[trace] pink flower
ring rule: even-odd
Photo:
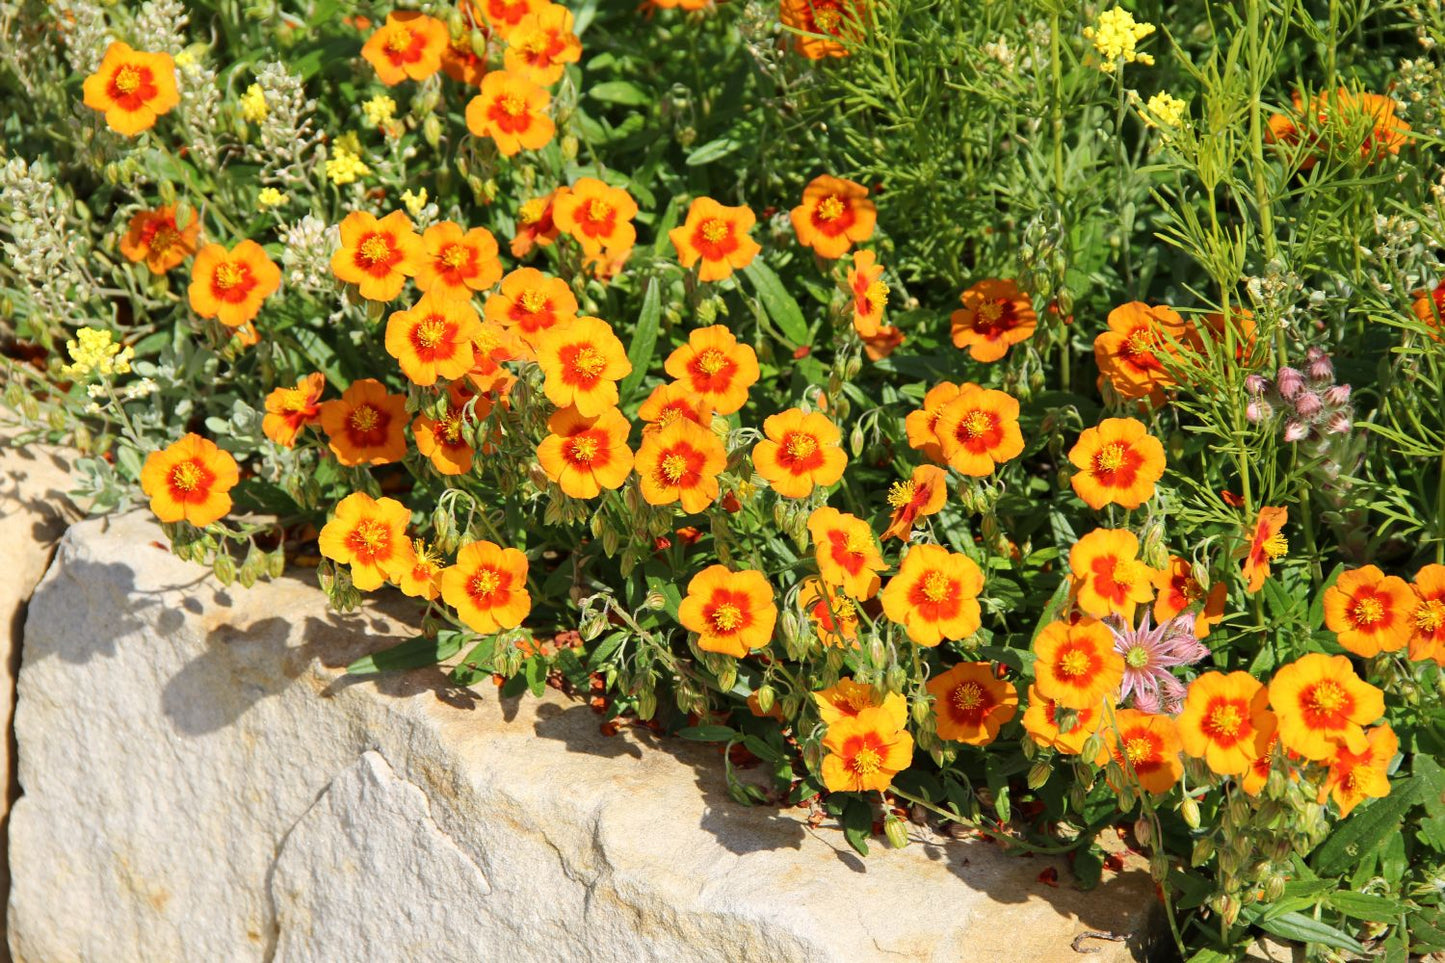
[[[1287,400],[1292,400],[1295,396],[1304,386],[1304,379],[1299,371],[1285,365],[1278,370],[1276,381],[1278,393]]]
[[[1320,396],[1312,391],[1302,391],[1294,399],[1295,410],[1301,418],[1310,419],[1319,413],[1323,405]]]
[[[1261,400],[1251,400],[1246,407],[1246,417],[1252,423],[1258,423],[1269,418],[1273,413],[1272,407],[1267,401]]]
[[[1333,385],[1325,393],[1325,401],[1328,406],[1332,408],[1337,408],[1345,405],[1349,402],[1352,390],[1350,385]]]
[[[1134,707],[1147,713],[1177,712],[1187,690],[1171,672],[1174,667],[1196,663],[1210,651],[1196,639],[1194,632],[1195,616],[1191,613],[1181,614],[1155,627],[1151,623],[1150,613],[1146,610],[1138,627],[1134,629],[1115,615],[1104,620],[1114,637],[1116,651],[1123,656],[1125,666],[1120,701],[1132,697]]]
[[[1334,371],[1332,363],[1327,353],[1317,347],[1310,347],[1307,353],[1308,360],[1307,373],[1310,380],[1316,383],[1323,384],[1332,382],[1334,378]]]

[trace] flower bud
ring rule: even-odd
[[[1323,406],[1320,396],[1314,392],[1305,390],[1299,393],[1294,400],[1294,406],[1298,416],[1304,419],[1310,419],[1319,413]]]
[[[1145,847],[1149,847],[1153,840],[1153,824],[1149,818],[1142,816],[1134,821],[1133,830],[1135,837],[1141,846]]]
[[[1170,869],[1170,862],[1168,857],[1163,851],[1154,853],[1150,861],[1150,868],[1151,874],[1155,881],[1162,883],[1167,879]]]
[[[1292,400],[1304,386],[1304,379],[1300,372],[1286,365],[1278,370],[1276,381],[1277,389],[1280,396],[1288,400]]]
[[[932,710],[928,698],[917,698],[911,703],[910,710],[915,725],[922,726],[930,722],[930,717]]]
[[[234,582],[236,577],[236,567],[234,561],[230,555],[224,552],[220,552],[216,556],[212,564],[213,573],[218,581],[224,586],[228,586]]]
[[[1052,770],[1051,760],[1044,758],[1036,759],[1028,772],[1027,783],[1029,789],[1036,791],[1044,786],[1050,777]]]
[[[1334,414],[1328,421],[1326,430],[1327,434],[1349,434],[1352,428],[1352,410],[1347,410]]]
[[[1324,392],[1324,401],[1330,408],[1339,408],[1349,403],[1352,391],[1351,385],[1346,384],[1342,385],[1333,385]]]
[[[895,849],[905,848],[909,843],[907,827],[904,821],[890,811],[884,821],[884,829],[886,837],[891,847]]]
[[[1308,363],[1306,370],[1309,379],[1317,384],[1331,383],[1334,377],[1334,371],[1332,363],[1328,356],[1316,349],[1311,349],[1311,354],[1315,355]]]
[[[1201,837],[1195,840],[1191,856],[1191,865],[1197,867],[1209,861],[1215,853],[1215,847],[1210,837]]]
[[[1297,442],[1308,436],[1309,430],[1308,426],[1298,421],[1292,419],[1286,423],[1283,437],[1286,442]]]
[[[775,703],[776,697],[776,693],[772,686],[765,684],[756,691],[758,707],[762,714],[766,715],[770,713]]]
[[[1263,376],[1256,374],[1250,374],[1245,379],[1244,384],[1247,391],[1253,396],[1258,397],[1262,396],[1267,389],[1268,385],[1267,381]]]
[[[1269,418],[1273,413],[1273,408],[1268,402],[1261,399],[1248,402],[1245,411],[1246,417],[1249,422],[1257,424]]]
[[[1179,810],[1181,817],[1190,829],[1199,829],[1201,822],[1200,806],[1192,796],[1185,796],[1180,805]]]

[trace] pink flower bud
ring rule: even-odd
[[[1266,379],[1260,375],[1256,374],[1250,374],[1245,379],[1244,383],[1247,391],[1252,395],[1257,397],[1263,395],[1268,387],[1268,383]]]
[[[1294,420],[1290,420],[1285,426],[1283,438],[1287,442],[1297,442],[1308,436],[1309,432],[1309,427],[1301,422]]]
[[[1292,399],[1303,387],[1304,379],[1300,372],[1290,367],[1286,366],[1280,368],[1277,374],[1277,390],[1284,399]]]
[[[1307,373],[1310,380],[1317,384],[1323,384],[1331,382],[1334,377],[1333,365],[1328,357],[1322,357],[1310,362],[1307,368]]]
[[[1325,392],[1324,398],[1327,405],[1332,408],[1339,408],[1349,403],[1352,389],[1350,385],[1334,385]]]
[[[1311,419],[1320,412],[1323,406],[1320,396],[1312,391],[1302,391],[1294,398],[1294,407],[1299,417],[1306,420]]]
[[[1330,434],[1349,434],[1353,425],[1352,409],[1346,409],[1335,414],[1329,419],[1326,431]]]
[[[1252,423],[1259,423],[1270,417],[1273,413],[1272,406],[1266,401],[1260,399],[1248,402],[1246,409],[1246,417]]]

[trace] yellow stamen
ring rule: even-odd
[[[392,247],[382,235],[372,234],[361,243],[358,250],[358,257],[370,265],[376,265],[388,260],[392,254]]]
[[[915,489],[915,484],[911,479],[893,483],[886,498],[891,508],[901,508],[911,503],[914,497]]]
[[[889,287],[881,281],[874,281],[869,285],[864,296],[873,311],[880,311],[886,306],[889,294]]]
[[[380,422],[379,412],[370,404],[362,404],[353,409],[347,421],[352,429],[358,432],[368,432],[374,430]]]
[[[607,365],[607,359],[601,351],[589,345],[585,345],[578,349],[572,361],[572,368],[576,373],[589,378],[594,378],[600,375]]]
[[[600,199],[592,199],[589,203],[587,209],[587,218],[593,221],[604,221],[613,211],[612,206],[606,202]]]
[[[435,315],[429,315],[414,328],[414,337],[418,345],[427,349],[434,349],[443,341],[446,331],[446,323],[445,319]]]
[[[353,551],[371,560],[389,550],[391,534],[389,529],[382,523],[368,518],[358,522],[351,534],[350,540]]]
[[[709,348],[701,352],[697,358],[697,367],[706,375],[710,376],[718,374],[727,366],[729,360],[727,355],[719,349]]]
[[[1349,702],[1349,697],[1345,690],[1337,683],[1329,680],[1325,680],[1316,684],[1307,691],[1305,699],[1307,706],[1315,712],[1322,715],[1329,715],[1340,711]]]
[[[1417,630],[1424,634],[1432,634],[1438,632],[1445,624],[1445,603],[1440,600],[1433,599],[1421,603],[1415,610],[1413,614],[1413,620]]]
[[[140,71],[135,66],[127,64],[121,67],[114,77],[114,85],[121,94],[126,95],[135,93],[141,85],[142,81]]]
[[[818,443],[816,437],[805,433],[795,432],[789,434],[784,443],[784,448],[793,459],[802,459],[810,456],[818,449]]]
[[[507,92],[497,99],[497,104],[502,112],[511,117],[520,117],[526,112],[526,100],[522,95],[512,92]]]
[[[865,747],[857,751],[850,761],[850,768],[857,774],[861,776],[868,776],[880,770],[882,766],[882,760],[878,752],[874,749]]]
[[[953,706],[959,710],[966,712],[976,709],[983,704],[983,693],[981,687],[976,682],[967,682],[954,689],[951,698]]]
[[[1088,652],[1077,649],[1072,649],[1064,654],[1058,665],[1058,673],[1071,679],[1086,675],[1090,669],[1092,661]]]
[[[1214,708],[1210,713],[1205,727],[1212,735],[1232,737],[1237,735],[1244,723],[1244,718],[1238,706],[1231,702]]]
[[[548,304],[548,299],[544,293],[536,289],[530,289],[523,292],[517,300],[525,311],[535,314],[543,310]]]
[[[497,572],[489,568],[482,568],[477,571],[468,582],[468,592],[475,600],[488,596],[497,590],[502,582]]]
[[[1126,453],[1126,447],[1121,443],[1112,443],[1105,446],[1098,451],[1094,458],[1094,469],[1096,473],[1110,473],[1117,472],[1124,464]]]
[[[1285,536],[1278,532],[1266,539],[1262,546],[1263,550],[1271,560],[1277,560],[1288,554],[1288,542]]]
[[[388,37],[384,46],[387,52],[393,54],[399,54],[407,50],[411,45],[413,41],[412,31],[404,27],[395,27]]]
[[[1351,613],[1357,625],[1364,626],[1374,625],[1382,620],[1385,615],[1385,607],[1380,600],[1374,597],[1366,597],[1355,602],[1352,608]]]
[[[701,232],[705,240],[711,243],[718,243],[728,236],[730,228],[728,223],[718,218],[709,218],[702,223]]]
[[[216,269],[214,275],[214,285],[222,290],[229,290],[242,283],[244,276],[244,269],[230,261],[223,261]]]
[[[846,208],[845,203],[836,195],[829,195],[820,202],[817,207],[817,216],[819,220],[828,221],[834,221],[843,214]]]
[[[1004,306],[1004,302],[996,300],[992,300],[984,303],[978,310],[977,318],[982,321],[985,325],[991,325],[998,321],[1002,315]]]
[[[711,616],[715,632],[730,632],[738,628],[743,623],[743,614],[739,607],[731,603],[723,603],[715,608]]]
[[[960,439],[972,440],[982,437],[994,427],[994,420],[984,411],[975,409],[962,419],[958,424],[957,434]]]
[[[673,453],[665,456],[660,463],[660,472],[668,482],[675,484],[681,480],[687,471],[688,463],[686,458],[682,454]]]
[[[1125,741],[1124,748],[1126,756],[1131,764],[1137,766],[1151,759],[1154,753],[1153,743],[1149,739],[1142,737],[1136,737]]]
[[[521,223],[529,225],[539,222],[546,212],[548,201],[544,198],[535,198],[524,203],[519,209],[518,218]]]
[[[570,442],[572,461],[590,463],[598,454],[599,446],[597,439],[589,436],[583,436],[574,439]]]
[[[172,468],[169,478],[171,487],[178,491],[185,493],[190,493],[199,487],[203,477],[202,470],[194,461],[188,460],[178,464]]]
[[[942,572],[932,571],[927,574],[922,581],[922,594],[929,603],[939,603],[948,598],[953,589],[953,582]]]
[[[455,270],[463,266],[468,258],[468,251],[462,244],[449,244],[443,250],[439,259],[445,267]]]

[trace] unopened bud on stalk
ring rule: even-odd
[[[1334,385],[1327,389],[1324,395],[1325,403],[1332,408],[1341,407],[1349,403],[1352,391],[1351,385]]]
[[[1309,432],[1308,426],[1301,422],[1295,420],[1291,420],[1286,423],[1283,437],[1286,442],[1297,442],[1308,436]]]
[[[1277,371],[1276,384],[1277,390],[1280,396],[1288,400],[1292,400],[1304,386],[1304,377],[1299,371],[1291,367],[1283,366]]]
[[[1294,400],[1295,410],[1300,417],[1306,419],[1312,418],[1320,412],[1323,407],[1323,403],[1319,395],[1312,391],[1306,391],[1299,392]]]
[[[1052,768],[1051,760],[1043,757],[1035,760],[1028,772],[1027,779],[1027,785],[1030,790],[1038,790],[1046,784],[1052,773]]]
[[[1268,402],[1261,399],[1248,401],[1245,411],[1246,417],[1249,422],[1257,424],[1271,417],[1273,413],[1273,408]]]
[[[756,693],[758,706],[759,710],[765,715],[772,711],[776,698],[776,692],[771,685],[765,684],[758,689]]]
[[[1247,391],[1252,395],[1256,397],[1262,396],[1267,389],[1268,383],[1265,378],[1257,374],[1250,374],[1245,379],[1244,384]]]
[[[1135,837],[1140,845],[1147,848],[1152,844],[1154,838],[1152,821],[1146,816],[1140,816],[1135,822],[1133,826],[1133,830]]]
[[[1199,829],[1201,822],[1200,806],[1192,796],[1185,796],[1180,805],[1179,810],[1181,817],[1190,829]]]

